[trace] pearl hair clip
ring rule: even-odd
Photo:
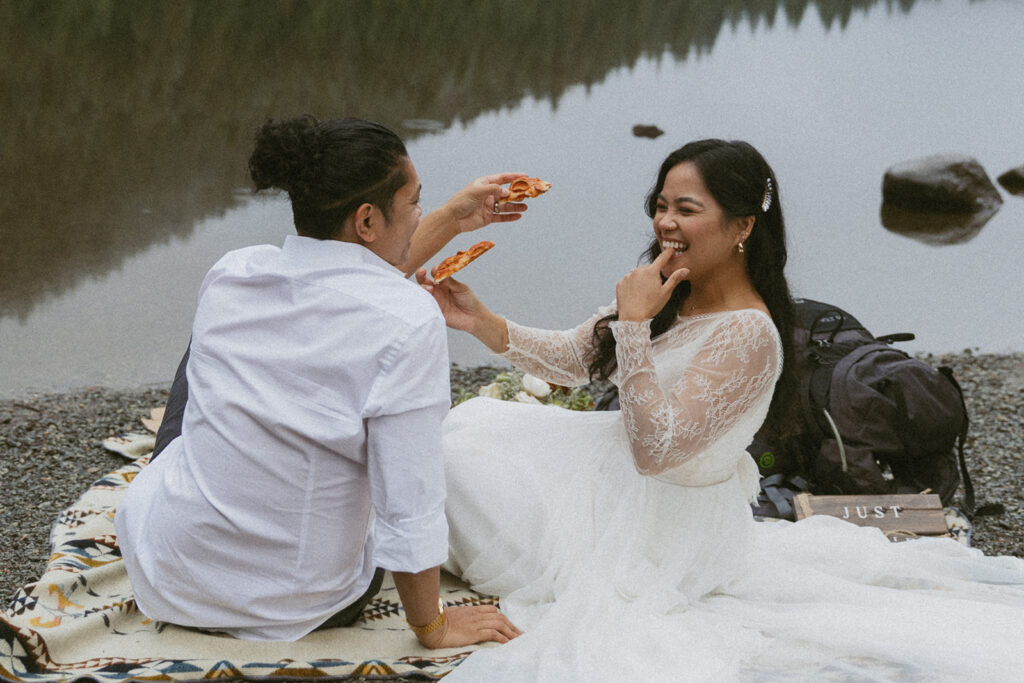
[[[761,207],[763,213],[768,211],[771,205],[773,194],[773,185],[770,177],[766,179],[766,188]]]

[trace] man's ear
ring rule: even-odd
[[[379,221],[374,205],[367,203],[363,203],[357,208],[354,214],[354,224],[356,235],[361,242],[370,243],[374,241],[376,237],[376,228]]]

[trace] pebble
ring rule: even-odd
[[[61,394],[36,394],[0,401],[0,479],[6,484],[0,507],[0,605],[5,605],[18,588],[40,577],[50,552],[48,534],[59,510],[69,507],[98,477],[123,465],[125,459],[102,448],[101,442],[105,437],[141,430],[141,418],[148,417],[151,408],[166,404],[167,386],[122,391],[105,388],[80,389]],[[972,422],[965,453],[978,502],[1002,503],[1003,513],[974,518],[973,545],[987,554],[1024,556],[1024,354],[982,355],[966,352],[958,354],[920,356],[934,365],[949,365],[963,388]],[[465,389],[472,391],[489,382],[503,368],[451,366],[453,400]],[[601,387],[592,388],[599,395]]]

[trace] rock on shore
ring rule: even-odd
[[[92,482],[123,464],[123,458],[101,448],[101,439],[118,434],[143,431],[140,421],[154,407],[165,404],[167,388],[150,388],[130,391],[90,388],[61,394],[31,395],[18,399],[0,401],[0,480],[6,485],[0,503],[0,598],[5,604],[18,587],[39,578],[49,554],[48,532],[59,511],[73,503]],[[925,358],[934,364],[950,365],[963,387],[972,421],[966,456],[979,501],[998,501],[1005,506],[1004,514],[976,518],[973,545],[988,554],[1007,554],[1024,557],[1024,420],[1024,354],[978,355],[968,353]],[[491,381],[497,369],[452,367],[453,397]]]

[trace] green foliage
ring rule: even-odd
[[[458,405],[468,400],[477,396],[477,394],[470,390],[463,387],[460,392],[453,402],[453,405]]]
[[[561,389],[554,391],[546,402],[550,405],[562,407],[570,410],[585,411],[593,410],[595,402],[594,398],[590,392],[580,387]]]

